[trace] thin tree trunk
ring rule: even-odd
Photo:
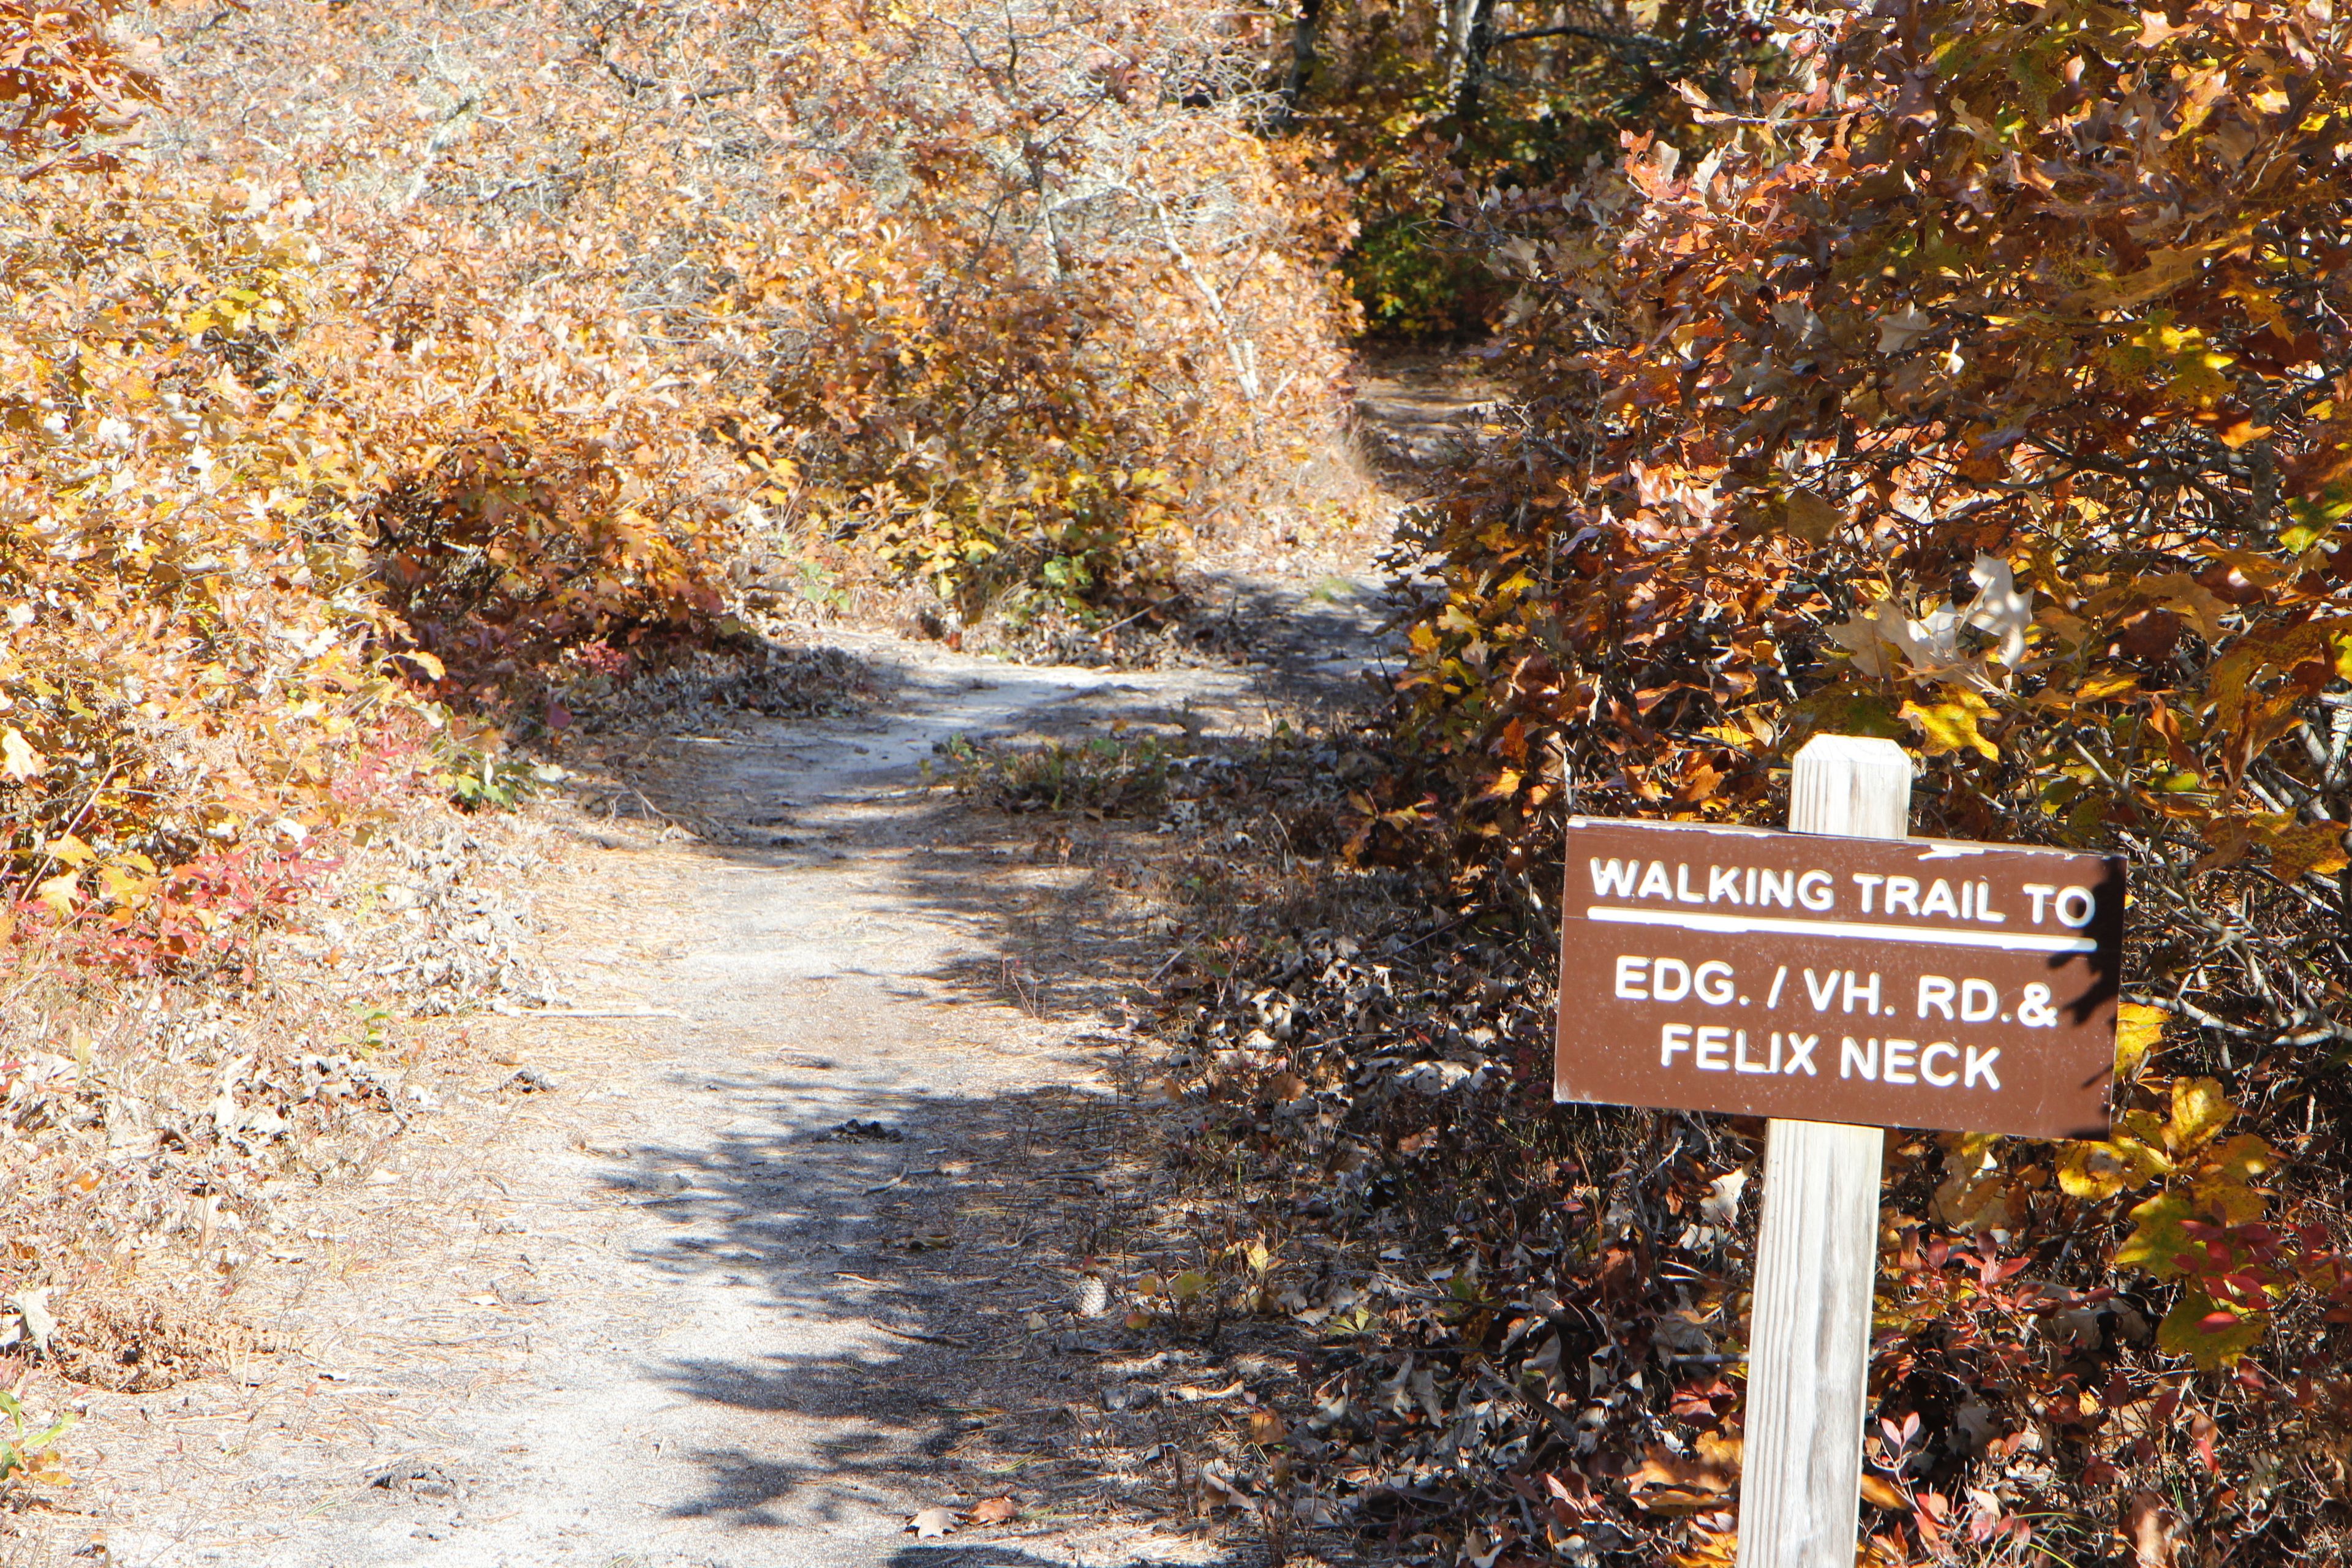
[[[1318,39],[1318,36],[1323,0],[1301,0],[1294,31],[1291,65],[1283,91],[1282,119],[1286,126],[1296,120],[1301,100],[1316,67]]]
[[[1465,0],[1468,7],[1467,25],[1462,35],[1454,110],[1456,120],[1466,121],[1475,118],[1480,111],[1489,55],[1496,37],[1495,23],[1496,0]]]

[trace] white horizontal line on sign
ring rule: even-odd
[[[1585,910],[1587,919],[1609,922],[1671,927],[1717,934],[1781,934],[2053,953],[2096,952],[2098,943],[2090,937],[1996,932],[1829,921],[1693,914],[1672,910],[1630,909],[1594,905]]]

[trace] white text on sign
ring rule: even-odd
[[[2031,1027],[2053,1027],[2059,1020],[2048,984],[2025,983],[2012,1003],[1991,980],[1924,973],[1916,981],[1914,1019],[1964,1023],[2014,1022]],[[1755,999],[1741,988],[1735,966],[1719,959],[1693,963],[1678,958],[1621,952],[1614,962],[1614,994],[1619,1000],[1671,1003],[1691,1000],[1711,1006],[1756,1005]],[[1811,1012],[1900,1017],[1903,1008],[1883,994],[1882,973],[1844,969],[1800,969],[1801,984],[1790,986],[1790,966],[1778,965],[1760,1003],[1765,1011],[1809,1006]]]
[[[1843,886],[1831,870],[1594,857],[1587,862],[1592,904],[1583,911],[1589,920],[1727,933],[1814,935],[2054,953],[2091,952],[2097,942],[2085,932],[2098,916],[2097,896],[2088,885],[2028,882],[2015,889],[2020,903],[2000,908],[1991,879],[1850,871]],[[1969,923],[1958,926],[1924,923],[1939,920]]]
[[[1840,1037],[1837,1077],[1897,1085],[2000,1090],[1997,1068],[2001,1049],[1957,1043],[1846,1035]],[[1731,1026],[1675,1023],[1661,1027],[1659,1067],[1748,1074],[1819,1076],[1811,1056],[1822,1037],[1792,1031],[1758,1031],[1755,1055],[1751,1058],[1748,1030]]]

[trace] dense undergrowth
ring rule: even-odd
[[[1508,313],[1514,258],[1492,232],[1495,207],[1523,193],[1569,190],[1616,161],[1620,134],[1629,131],[1686,144],[1702,138],[1685,92],[1747,92],[1784,58],[1769,33],[1771,10],[1683,0],[1522,5],[1513,0],[1441,0],[1430,5],[1397,5],[1389,0],[1302,0],[1292,24],[1282,123],[1312,139],[1321,159],[1348,186],[1358,232],[1341,262],[1371,333],[1381,342],[1482,339]]]
[[[516,921],[459,812],[509,804],[535,782],[515,745],[653,702],[828,704],[831,671],[795,664],[773,610],[892,595],[931,629],[1051,623],[1086,633],[1174,605],[1172,574],[1195,533],[1281,511],[1305,522],[1359,504],[1312,476],[1332,443],[1349,302],[1328,266],[1345,227],[1336,188],[1255,131],[1259,95],[1227,35],[1181,7],[661,5],[131,7],[0,5],[6,199],[0,233],[0,1194],[45,1215],[0,1262],[0,1363],[92,1369],[154,1353],[147,1377],[199,1373],[211,1321],[267,1216],[262,1189],[363,1164],[412,1113],[402,1077],[429,1045],[408,1021],[531,987],[500,954]],[[127,1328],[163,1300],[181,1327]]]
[[[1180,544],[1221,506],[1270,506],[1330,427],[1344,308],[1323,267],[1340,221],[1313,178],[1249,132],[1248,89],[1215,40],[1178,13],[1034,10],[868,18],[863,12],[653,5],[599,13],[423,6],[316,15],[302,6],[139,16],[163,34],[133,76],[98,16],[82,15],[88,98],[156,97],[134,149],[98,142],[26,183],[9,216],[7,616],[6,878],[37,910],[126,909],[205,853],[287,856],[342,816],[390,714],[487,706],[514,722],[558,725],[565,681],[690,640],[740,634],[730,595],[824,550],[934,585],[951,615],[1124,613],[1163,595]]]
[[[1193,976],[1213,1000],[1173,1016],[1207,1051],[1208,1164],[1244,1160],[1267,1185],[1445,1279],[1391,1280],[1324,1389],[1350,1417],[1309,1468],[1414,1555],[1476,1562],[1727,1560],[1739,1431],[1749,1141],[1693,1118],[1546,1107],[1559,826],[1568,811],[1780,824],[1793,748],[1822,730],[1895,736],[1919,755],[1918,832],[2119,849],[2135,882],[2115,1135],[2072,1146],[1959,1137],[1891,1139],[1866,1483],[1871,1552],[1890,1562],[2331,1563],[2347,1548],[2340,1488],[2347,1421],[2343,1035],[2352,635],[2338,530],[2352,508],[2352,270],[2343,197],[2352,128],[2342,19],[2327,8],[2180,6],[2162,12],[1903,4],[1771,20],[1764,67],[1671,81],[1687,119],[1626,134],[1622,163],[1455,203],[1449,220],[1511,289],[1488,359],[1517,395],[1410,536],[1444,578],[1413,621],[1391,772],[1340,808],[1355,860],[1410,869],[1435,915],[1401,908],[1366,928],[1278,910]]]
[[[1252,1508],[1420,1559],[1495,1564],[1727,1560],[1756,1130],[1545,1102],[1558,826],[1567,811],[1778,823],[1793,746],[1823,729],[1895,736],[1921,758],[1920,831],[2120,849],[2135,878],[2116,1132],[2095,1145],[1892,1138],[1866,1489],[1877,1561],[2327,1563],[2348,1552],[2344,1011],[2352,952],[2352,623],[2340,530],[2352,510],[2352,37],[2328,6],[1895,1],[1803,16],[1699,6],[1359,8],[1234,17],[1150,5],[453,5],[411,4],[140,13],[160,41],[134,59],[107,11],[0,6],[20,57],[0,315],[0,888],[26,1040],[6,1042],[11,1110],[99,1142],[110,1091],[73,1045],[102,990],[27,1003],[38,984],[255,986],[268,930],[429,792],[499,782],[497,731],[592,721],[631,679],[757,643],[756,601],[918,583],[929,626],[1165,618],[1187,537],[1216,519],[1351,506],[1303,479],[1331,435],[1351,306],[1331,266],[1347,247],[1363,310],[1391,331],[1496,330],[1487,357],[1515,395],[1403,542],[1439,566],[1385,732],[1273,744],[1246,763],[1119,746],[962,761],[1014,808],[1270,823],[1197,848],[1202,930],[1155,980],[1192,1055],[1190,1164],[1267,1220],[1335,1237],[1354,1270],[1245,1269],[1228,1305],[1299,1323],[1321,1403],[1267,1442]],[[299,1065],[172,1125],[196,1155],[252,1150],[307,1082]],[[157,1192],[147,1229],[179,1235],[194,1211]],[[142,143],[105,140],[143,106]]]

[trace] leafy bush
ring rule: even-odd
[[[1496,0],[1444,0],[1436,5],[1396,5],[1389,0],[1304,0],[1292,25],[1281,124],[1297,131],[1347,186],[1358,233],[1342,263],[1370,327],[1381,335],[1407,338],[1481,334],[1499,314],[1509,291],[1493,229],[1522,191],[1552,192],[1608,154],[1625,128],[1686,143],[1697,139],[1680,86],[1752,79],[1775,64],[1761,25],[1725,5],[1675,0],[1637,5],[1609,1],[1532,10]]]
[[[61,170],[113,167],[117,153],[107,142],[111,134],[128,129],[141,108],[159,96],[154,74],[126,54],[110,30],[109,22],[123,8],[120,0],[92,0],[81,5],[0,0],[0,100],[9,106],[9,123],[0,124],[0,149],[21,165],[16,175],[24,180]]]
[[[1475,331],[1495,291],[1493,275],[1461,247],[1448,244],[1442,207],[1435,212],[1382,213],[1364,226],[1348,255],[1348,272],[1372,330],[1411,339]]]
[[[1087,613],[1165,574],[1198,516],[1281,500],[1303,455],[1336,429],[1347,302],[1327,268],[1342,234],[1338,193],[1254,135],[1253,65],[1213,22],[1179,6],[954,5],[886,13],[835,3],[793,11],[683,3],[606,7],[591,19],[537,0],[478,8],[411,0],[319,24],[306,9],[265,5],[214,26],[179,20],[166,42],[186,102],[158,140],[184,161],[289,162],[375,255],[364,310],[404,344],[494,342],[530,422],[421,432],[383,520],[436,586],[417,614],[503,626],[526,604],[651,616],[663,604],[572,605],[558,584],[589,576],[576,552],[628,563],[667,605],[697,601],[708,531],[750,536],[790,557],[814,535],[854,540],[888,572],[929,582],[970,618],[1007,596]],[[608,359],[631,380],[537,402],[529,384],[541,371]],[[512,562],[482,561],[486,530],[518,530]]]
[[[37,1430],[20,1400],[13,1391],[0,1390],[0,1486],[30,1482],[62,1483],[66,1473],[59,1442],[75,1419],[70,1413]]]
[[[348,814],[334,783],[381,741],[370,731],[401,700],[373,653],[386,626],[367,587],[371,562],[335,481],[346,452],[320,440],[308,397],[248,368],[264,342],[296,330],[308,303],[312,247],[282,225],[151,189],[51,181],[26,190],[11,214],[10,308],[0,333],[0,605],[9,625],[0,665],[0,870],[11,889],[37,892],[17,913],[63,919],[89,900],[125,913],[168,891],[173,868],[247,842],[273,855],[295,849],[322,821]]]
[[[2125,1070],[2115,1137],[2071,1149],[1948,1139],[1937,1177],[1891,1192],[1892,1222],[1927,1247],[1888,1287],[1873,1391],[1920,1456],[1901,1493],[1909,1553],[2027,1538],[2035,1507],[2074,1521],[2108,1511],[2079,1488],[2188,1489],[2200,1532],[2252,1533],[2286,1516],[2249,1500],[2278,1421],[2331,1422],[2294,1391],[2345,1321],[2339,1123],[2352,806],[2352,624],[2341,529],[2352,511],[2351,39],[2333,12],[2194,5],[2141,14],[1956,1],[1860,11],[1782,35],[1789,79],[1696,102],[1705,155],[1630,134],[1622,175],[1520,199],[1498,257],[1518,281],[1499,361],[1523,393],[1516,421],[1421,525],[1444,585],[1414,628],[1404,723],[1428,786],[1360,802],[1357,849],[1373,858],[1444,848],[1464,897],[1543,921],[1564,811],[1779,823],[1791,750],[1817,730],[1895,735],[1919,752],[1921,832],[2119,848],[2133,861]],[[2063,1367],[2026,1347],[2066,1313],[2123,1292],[2150,1303],[2151,1344],[2113,1330],[2076,1338]],[[2192,1464],[2120,1413],[2146,1398],[2215,1401]],[[1984,1443],[2031,1434],[2063,1464],[2029,1484],[1994,1483]],[[2317,1561],[2345,1521],[2307,1490],[2291,1510]],[[2040,1414],[2053,1398],[2078,1400],[2060,1426]],[[1946,1266],[1974,1248],[1972,1287]]]
[[[205,855],[266,841],[281,854],[373,807],[344,790],[370,764],[425,770],[436,702],[507,704],[565,679],[565,649],[701,639],[718,628],[748,551],[820,534],[853,540],[888,571],[929,579],[972,617],[1008,599],[1086,615],[1164,575],[1197,515],[1278,499],[1302,452],[1333,428],[1345,302],[1321,263],[1338,243],[1335,197],[1248,133],[1250,90],[1214,30],[1179,9],[1073,15],[1047,6],[875,18],[860,8],[625,7],[589,20],[528,0],[486,11],[419,2],[319,17],[299,5],[159,16],[170,100],[150,110],[140,163],[103,176],[110,107],[155,96],[157,78],[121,62],[93,12],[45,11],[20,26],[81,31],[25,66],[34,137],[9,145],[49,172],[7,215],[9,307],[0,314],[0,598],[11,627],[0,661],[0,873],[35,919],[110,909]]]

